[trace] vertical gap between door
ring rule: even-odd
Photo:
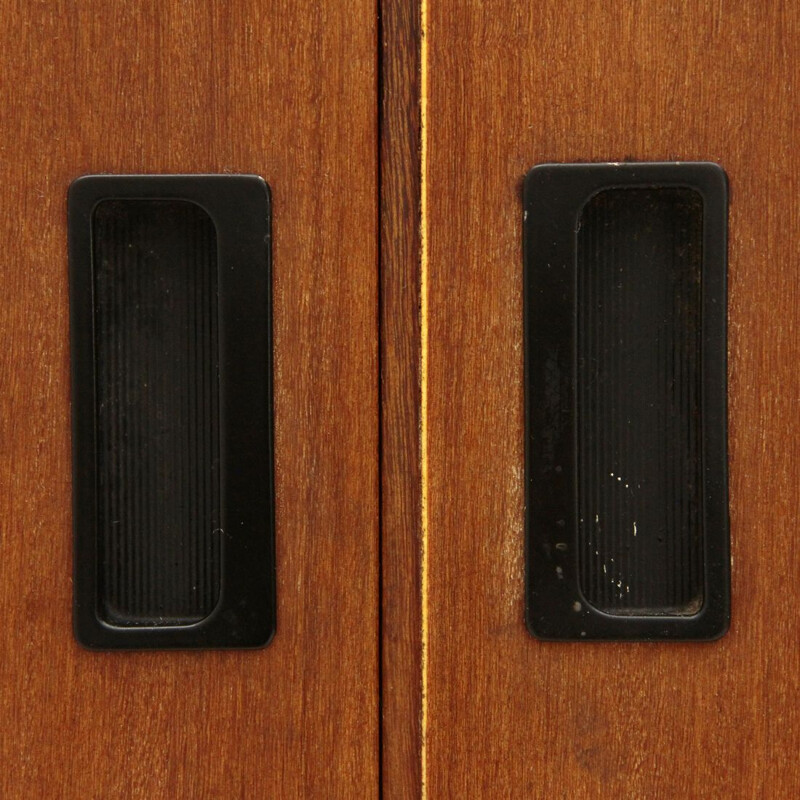
[[[429,360],[428,341],[428,272],[429,250],[428,211],[428,143],[427,139],[428,125],[428,7],[427,0],[420,0],[420,336],[420,408],[421,514],[421,727],[420,747],[421,775],[421,798],[427,799],[427,761],[429,629],[428,587],[429,573],[428,564],[429,550],[428,485],[428,366]]]
[[[427,430],[424,416],[427,399],[424,387],[427,362],[422,326],[428,297],[423,277],[427,256],[423,256],[422,163],[423,158],[421,88],[423,79],[422,34],[427,12],[420,0],[378,0],[378,127],[380,151],[378,177],[380,209],[379,288],[380,507],[380,694],[380,796],[387,799],[424,796],[422,775],[424,711],[422,653],[427,643],[427,621],[423,623],[424,570],[427,496]]]

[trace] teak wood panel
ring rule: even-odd
[[[5,201],[0,228],[3,292],[0,421],[0,797],[370,797],[378,794],[379,742],[378,681],[377,114],[376,23],[373,3],[283,2],[184,3],[2,2],[0,40],[0,163]],[[66,205],[68,183],[82,173],[229,172],[259,173],[272,185],[278,596],[278,632],[267,650],[226,652],[91,653],[78,647],[71,632],[72,568]]]
[[[424,177],[431,249],[422,273],[428,287],[428,450],[427,603],[425,793],[430,798],[463,797],[792,798],[800,794],[800,771],[796,756],[800,740],[800,624],[792,599],[800,574],[796,529],[800,487],[798,231],[800,227],[800,143],[797,99],[800,44],[800,6],[787,2],[760,3],[547,1],[533,3],[449,1],[429,3],[427,126],[428,168]],[[708,644],[562,644],[533,640],[524,626],[521,181],[528,168],[543,161],[710,160],[721,163],[730,177],[729,368],[733,620],[728,637]]]

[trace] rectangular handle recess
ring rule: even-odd
[[[528,623],[533,633],[544,638],[714,638],[725,631],[729,615],[725,384],[726,180],[720,168],[710,164],[613,164],[605,165],[545,165],[531,170],[526,181],[525,220],[528,602]]]
[[[71,185],[69,208],[70,218],[75,504],[75,630],[82,644],[100,648],[229,647],[263,645],[274,632],[274,590],[269,253],[269,194],[265,183],[255,176],[86,176]]]

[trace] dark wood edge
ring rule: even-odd
[[[422,791],[421,770],[422,655],[421,630],[421,478],[420,455],[420,214],[420,0],[379,0],[380,26],[380,128],[380,304],[381,504],[381,785],[384,798],[419,797]]]

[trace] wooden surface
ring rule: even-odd
[[[421,790],[421,632],[420,537],[421,533],[419,283],[420,248],[419,229],[420,201],[419,122],[420,17],[418,3],[405,0],[384,0],[381,4],[381,95],[380,156],[381,194],[381,403],[382,425],[381,455],[382,687],[382,789],[384,799],[418,797]]]
[[[800,794],[799,620],[792,597],[800,579],[796,518],[800,500],[800,336],[800,283],[796,266],[800,223],[800,121],[797,109],[800,7],[790,2],[751,3],[558,1],[481,3],[451,0],[430,4],[427,192],[429,209],[429,532],[426,787],[428,797],[794,798]],[[727,638],[710,644],[555,644],[531,639],[523,623],[523,479],[521,181],[527,169],[541,161],[708,159],[722,163],[730,177],[730,411],[733,622]]]
[[[182,3],[3,2],[0,36],[0,162],[5,200],[0,229],[2,258],[0,448],[0,796],[7,798],[160,798],[371,797],[378,793],[378,561],[377,142],[376,23],[373,3],[283,2]],[[87,172],[205,172],[258,172],[273,187],[278,599],[278,633],[269,648],[257,652],[91,653],[78,648],[71,633],[71,546],[66,193],[70,180]]]
[[[428,3],[426,130],[419,130],[420,6],[395,0],[382,3],[380,52],[374,3],[337,4],[270,0],[222,4],[1,2],[0,162],[7,202],[0,226],[5,301],[0,308],[0,614],[0,797],[365,797],[377,795],[380,763],[385,797],[794,797],[800,792],[799,627],[791,600],[800,572],[793,517],[800,503],[797,235],[800,225],[797,89],[800,11],[787,1],[759,4],[553,2],[480,4],[463,0]],[[552,644],[531,640],[523,623],[521,178],[538,161],[715,159],[731,179],[730,305],[730,408],[733,625],[720,643],[687,645]],[[71,636],[71,541],[65,188],[77,174],[101,172],[257,172],[273,186],[279,631],[271,647],[257,652],[98,654],[80,650]],[[429,249],[422,253],[418,216],[424,191]],[[426,452],[420,441],[422,378],[428,402]],[[421,135],[429,168],[419,185]],[[424,477],[429,522],[423,531],[421,503]],[[382,682],[382,747],[379,743],[379,671]],[[424,319],[419,306],[421,285],[428,287]]]

